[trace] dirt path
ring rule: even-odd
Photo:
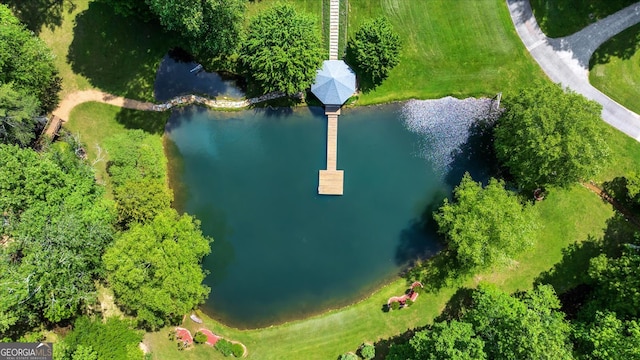
[[[149,102],[144,102],[135,100],[127,99],[123,97],[117,96],[96,90],[86,90],[72,93],[62,100],[57,109],[53,111],[53,115],[57,116],[62,119],[68,120],[71,110],[78,105],[85,102],[99,102],[112,105],[130,109],[149,111],[153,110],[154,104]]]
[[[619,212],[628,220],[636,226],[636,228],[640,229],[640,221],[634,214],[621,204],[617,201],[605,191],[597,186],[593,183],[589,182],[590,183],[582,183],[583,186],[600,196],[603,200],[608,202]]]

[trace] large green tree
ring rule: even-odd
[[[0,257],[0,322],[0,335],[12,336],[44,321],[57,322],[74,317],[88,305],[95,301],[95,281],[102,273],[102,256],[104,249],[112,240],[115,215],[112,203],[103,197],[103,190],[95,184],[93,172],[87,165],[80,162],[66,143],[59,143],[42,153],[14,146],[0,145],[0,210],[2,214]]]
[[[559,85],[540,81],[523,90],[517,95],[505,101],[506,111],[499,120],[495,129],[495,147],[498,158],[509,170],[521,187],[529,189],[547,185],[565,186],[577,181],[584,180],[597,173],[605,162],[609,149],[602,135],[601,105],[569,90],[565,92]]]
[[[510,296],[493,285],[481,285],[473,295],[473,304],[470,310],[463,316],[463,321],[471,323],[475,331],[485,342],[484,350],[489,359],[543,359],[556,360],[572,358],[571,346],[569,338],[571,328],[563,313],[559,311],[560,303],[552,286],[544,285],[528,292]]]
[[[240,38],[246,5],[246,0],[147,0],[150,10],[157,15],[161,23],[169,30],[175,31],[182,35],[189,43],[190,49],[198,55],[207,56],[229,55],[235,52]]]
[[[539,227],[535,209],[521,203],[517,195],[505,189],[504,182],[492,178],[484,189],[481,183],[475,182],[467,172],[463,177],[460,184],[454,189],[454,202],[449,202],[447,198],[438,211],[434,213],[434,218],[438,226],[438,231],[443,234],[449,248],[455,255],[457,265],[463,272],[486,268],[496,264],[507,263],[516,255],[534,244],[535,230]]]
[[[46,111],[53,110],[59,101],[58,96],[61,82],[54,64],[54,56],[43,41],[38,38],[31,32],[14,16],[6,5],[0,4],[0,84],[12,83],[15,90],[25,94],[33,95],[37,97],[42,108]]]
[[[603,254],[591,259],[588,274],[593,281],[596,289],[596,302],[619,315],[636,317],[640,316],[640,255],[636,249],[625,249],[622,255],[618,258],[610,258]]]
[[[624,359],[640,359],[640,325],[637,320],[619,320],[614,312],[606,311],[605,312],[597,311],[593,322],[583,323],[577,323],[575,327],[574,334],[577,344],[576,349],[579,354],[589,359],[613,360]]]
[[[250,78],[254,80],[264,93],[276,91],[292,94],[308,89],[313,83],[323,59],[322,41],[314,18],[307,14],[299,13],[290,5],[277,5],[254,17],[249,25],[247,38],[241,50],[240,58]]]
[[[425,330],[418,332],[410,339],[409,343],[414,350],[416,359],[433,360],[458,359],[461,360],[478,360],[487,359],[484,349],[485,344],[483,340],[477,336],[470,323],[461,322],[454,320],[450,322],[443,322],[435,323],[429,330]]]
[[[145,224],[133,223],[128,231],[122,232],[104,255],[104,263],[107,270],[107,279],[116,296],[116,302],[129,314],[136,316],[139,325],[149,329],[156,329],[174,322],[203,301],[209,293],[209,288],[201,284],[206,276],[200,266],[201,259],[210,252],[209,239],[203,236],[200,230],[198,221],[187,215],[180,216],[171,208],[157,215],[152,221]]]
[[[352,62],[360,78],[361,83],[365,81],[364,85],[375,86],[380,84],[388,77],[389,73],[399,62],[401,47],[400,37],[393,29],[392,25],[386,17],[382,16],[372,20],[365,21],[357,31],[354,38],[349,41],[347,49],[347,59]]]
[[[39,110],[39,105],[38,101],[35,97],[19,93],[13,89],[12,84],[2,84],[0,87],[0,143],[9,144],[16,144],[22,146],[28,145],[35,137],[36,116]]]

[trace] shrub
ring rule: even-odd
[[[225,339],[221,339],[215,344],[215,348],[219,351],[226,357],[232,354],[233,354],[233,344]]]
[[[194,338],[193,338],[195,343],[200,344],[204,343],[208,340],[207,336],[203,333],[199,331],[194,334]]]
[[[400,303],[397,301],[395,301],[390,304],[390,308],[393,310],[398,310],[400,307]]]
[[[244,349],[242,345],[238,343],[234,343],[233,345],[232,343],[232,352],[235,357],[242,357],[244,354]]]
[[[375,347],[371,344],[365,343],[361,345],[360,353],[361,357],[366,360],[374,359],[375,355]]]
[[[406,302],[406,306],[409,307],[413,305],[414,301],[410,299],[407,299]]]
[[[351,353],[345,353],[347,354],[342,354],[339,359],[342,360],[358,360],[358,358],[355,354]]]

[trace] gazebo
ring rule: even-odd
[[[312,93],[325,105],[340,107],[348,98],[352,96],[356,88],[356,76],[352,69],[342,60],[327,60],[323,62],[322,69],[318,70],[315,83],[311,88]]]

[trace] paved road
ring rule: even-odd
[[[540,29],[532,12],[529,0],[506,0],[513,22],[520,37],[528,50],[550,79],[583,95],[589,99],[597,101],[603,106],[602,117],[606,122],[640,142],[640,116],[614,101],[592,86],[588,79],[588,70],[589,60],[594,51],[605,41],[627,28],[640,22],[640,2],[630,6],[591,25],[576,33],[566,37],[553,39],[547,37]]]

